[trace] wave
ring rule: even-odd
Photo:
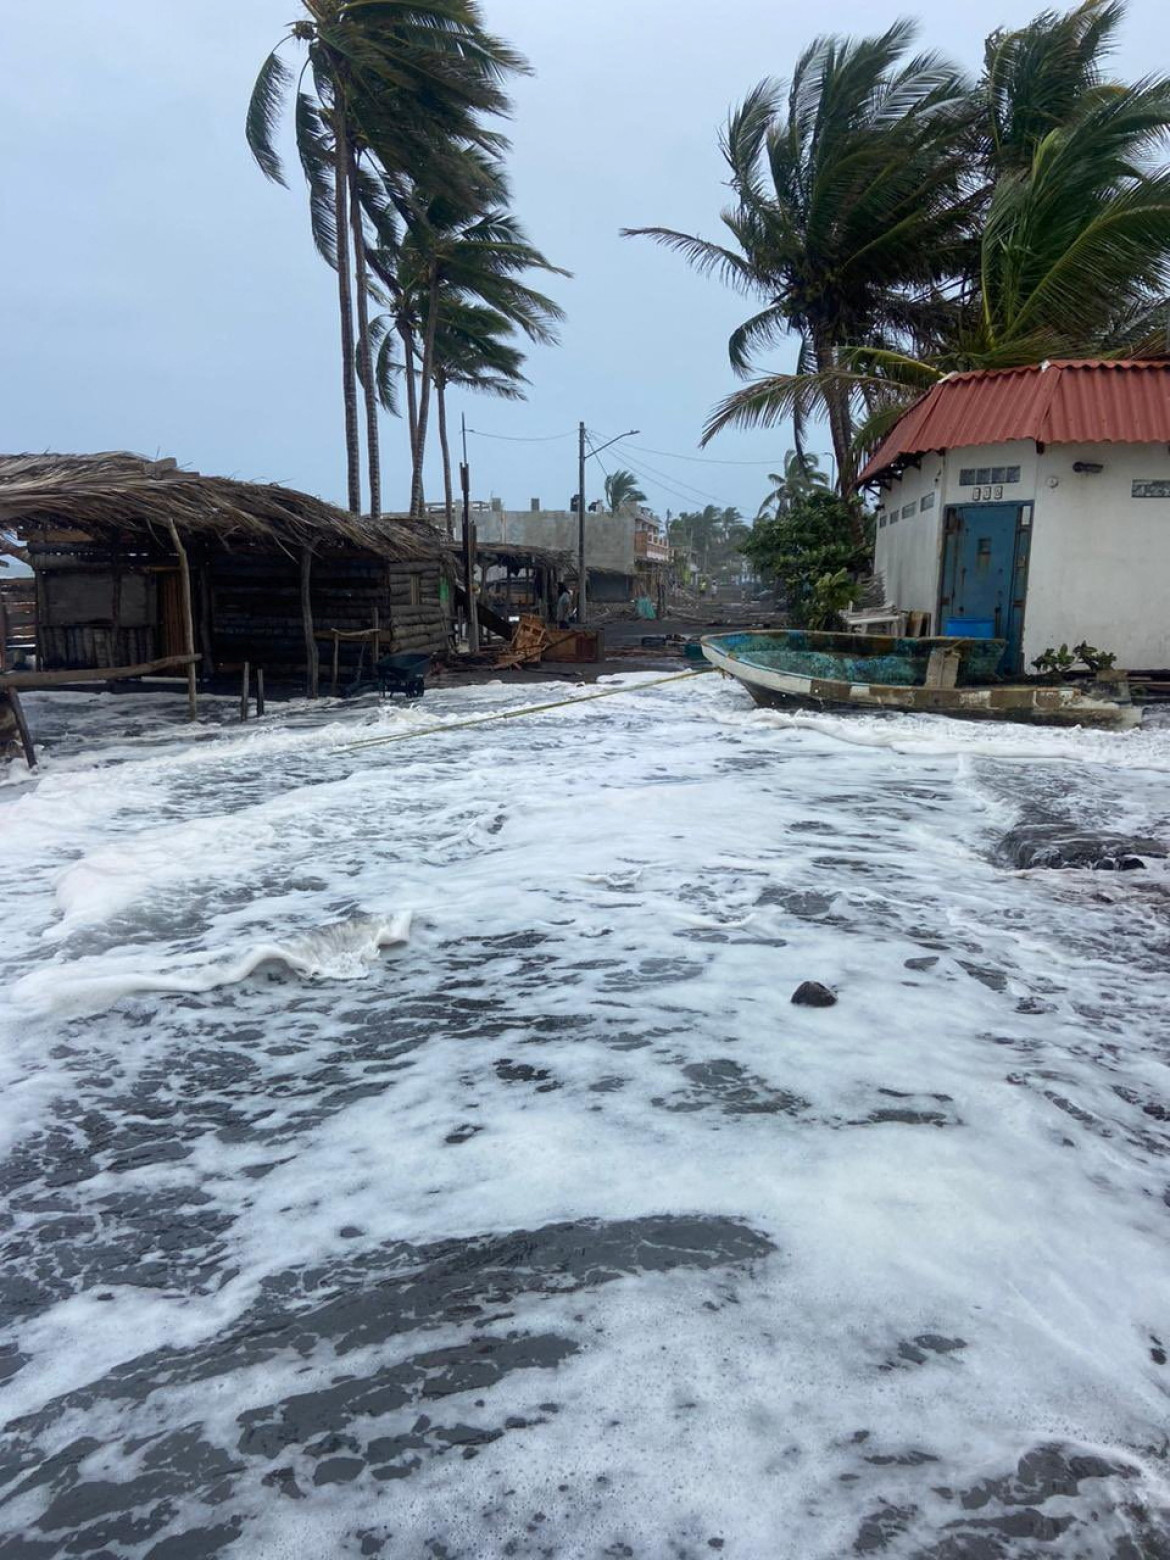
[[[67,964],[55,963],[35,970],[18,981],[13,990],[15,1003],[27,1011],[60,1015],[103,1012],[124,997],[147,992],[195,994],[242,982],[264,965],[279,965],[306,979],[353,980],[366,978],[384,948],[404,945],[410,938],[411,912],[358,916],[317,928],[286,941],[258,943],[234,958],[214,959],[203,953],[185,957],[164,970],[121,961],[109,953]]]

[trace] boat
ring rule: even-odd
[[[1122,675],[1082,686],[1033,680],[1004,681],[996,673],[1006,648],[1003,639],[940,637],[915,639],[791,629],[749,631],[703,636],[702,654],[715,669],[740,681],[758,704],[770,706],[944,714],[949,716],[1063,726],[1089,726],[1122,729],[1140,724],[1140,711],[1129,701],[1128,686]]]

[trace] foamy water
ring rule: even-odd
[[[38,781],[0,790],[2,1172],[7,1206],[0,1347],[7,1424],[0,1554],[27,1557],[676,1556],[986,1560],[1056,1555],[1123,1560],[1170,1554],[1170,1288],[1169,885],[1162,862],[1131,873],[1007,871],[995,843],[1024,816],[1170,840],[1170,725],[1110,736],[891,717],[851,719],[762,713],[714,676],[382,747],[350,744],[575,693],[497,686],[428,695],[423,706],[296,706],[249,728],[231,725],[229,700],[191,729],[168,698],[30,697],[32,720],[54,738]],[[807,978],[837,989],[835,1008],[793,1008],[790,993]]]

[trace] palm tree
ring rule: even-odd
[[[702,572],[707,573],[711,548],[717,537],[722,523],[722,512],[715,504],[707,504],[702,511],[685,512],[678,517],[678,522],[691,548],[700,556]]]
[[[450,385],[511,400],[524,399],[527,381],[523,373],[524,354],[511,343],[514,325],[505,315],[481,305],[449,300],[442,303],[442,312],[435,338],[433,376],[443,471],[446,523],[449,534],[454,534],[453,494],[446,410],[446,391]]]
[[[994,35],[988,46],[988,68],[980,92],[989,184],[974,261],[931,339],[901,351],[861,343],[841,353],[842,377],[865,386],[869,412],[857,435],[860,447],[873,448],[910,400],[947,372],[1020,366],[1052,357],[1165,355],[1170,302],[1170,170],[1150,165],[1152,152],[1170,136],[1170,80],[1152,77],[1131,86],[1104,82],[1089,49],[1103,47],[1119,14],[1117,6],[1092,1],[1065,16],[1046,13],[1016,35]]]
[[[646,502],[646,496],[637,484],[637,480],[632,472],[621,468],[606,476],[604,486],[607,509],[615,514],[624,507]]]
[[[388,318],[403,346],[403,362],[412,435],[412,513],[423,513],[423,476],[431,386],[438,386],[439,344],[447,317],[468,304],[482,306],[534,343],[553,344],[564,312],[555,302],[520,279],[525,272],[534,269],[567,276],[532,245],[518,220],[502,207],[456,207],[451,201],[433,204],[426,217],[407,233],[394,259],[398,284]],[[506,184],[500,171],[485,169],[484,188],[494,195],[507,195]],[[380,276],[385,268],[381,253],[372,256]],[[488,373],[499,372],[498,361],[494,367],[489,354]],[[389,352],[390,336],[386,334],[381,351]]]
[[[843,491],[852,487],[854,408],[849,386],[837,373],[841,348],[861,340],[886,341],[923,330],[935,304],[934,291],[953,269],[952,251],[963,238],[968,216],[962,194],[965,158],[955,136],[967,109],[969,89],[956,69],[933,53],[907,57],[915,28],[901,21],[879,36],[857,40],[818,38],[799,58],[787,94],[773,81],[762,82],[731,116],[720,142],[735,203],[721,215],[731,242],[722,244],[666,228],[637,229],[681,254],[702,273],[718,275],[764,304],[729,339],[731,366],[743,377],[751,372],[754,353],[792,333],[798,338],[797,377],[814,372],[824,378],[799,381],[801,394],[786,392],[791,376],[768,376],[724,399],[709,418],[703,443],[729,424],[767,426],[791,414],[799,450],[808,417],[818,410],[827,418]]]
[[[416,186],[463,190],[467,148],[480,147],[498,156],[506,142],[483,121],[509,109],[501,84],[506,75],[526,68],[521,57],[483,29],[477,0],[303,0],[307,15],[295,21],[260,69],[246,119],[247,140],[262,171],[277,183],[286,182],[274,138],[290,94],[294,100],[297,149],[309,189],[312,231],[318,248],[337,273],[341,329],[349,507],[360,511],[360,457],[355,383],[359,362],[365,397],[372,512],[380,509],[375,388],[367,304],[365,221],[372,217],[375,226],[392,211],[405,221]],[[305,45],[307,58],[296,78],[279,51],[291,40]],[[357,354],[354,349],[354,268],[356,272]]]
[[[902,292],[906,307],[866,321],[857,316],[826,361],[802,346],[795,373],[765,376],[721,404],[707,434],[730,422],[768,425],[792,414],[798,441],[802,420],[813,407],[828,408],[836,447],[842,422],[853,427],[851,458],[841,489],[850,491],[858,454],[874,446],[915,396],[949,371],[1013,367],[1056,356],[1077,357],[1165,353],[1170,284],[1170,172],[1151,161],[1170,131],[1170,81],[1151,77],[1132,85],[1106,80],[1101,62],[1122,11],[1116,0],[1090,0],[1066,14],[1044,13],[1018,32],[993,34],[988,42],[984,75],[969,101],[964,121],[951,120],[954,144],[970,155],[971,169],[950,191],[937,185],[932,193],[953,200],[939,222],[944,241],[934,260],[935,279],[915,292]]]
[[[1067,13],[1044,12],[1019,30],[997,29],[986,40],[983,71],[974,104],[978,151],[992,178],[1008,172],[1025,173],[1046,135],[1072,121],[1097,93],[1109,94],[1115,89],[1103,81],[1102,62],[1125,12],[1118,0],[1087,0]]]
[[[818,456],[810,454],[802,455],[790,449],[786,452],[782,473],[768,473],[768,480],[771,486],[757,512],[756,520],[771,519],[782,513],[787,513],[793,500],[805,496],[812,491],[827,491],[830,485],[828,475],[820,469]]]

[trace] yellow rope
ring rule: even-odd
[[[344,745],[338,751],[344,752],[487,724],[496,723],[529,715],[618,695],[637,692],[664,684],[705,674],[710,668],[703,667],[624,687],[607,689],[587,695],[572,697],[534,706],[528,706],[459,721],[406,731]]]

